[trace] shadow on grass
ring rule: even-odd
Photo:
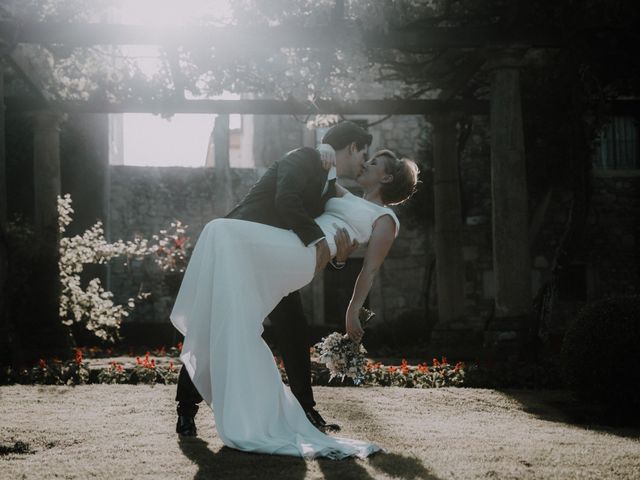
[[[503,390],[502,392],[520,403],[524,411],[546,421],[565,423],[592,430],[600,431],[621,437],[636,439],[640,438],[640,427],[631,425],[628,421],[617,416],[617,412],[613,409],[607,409],[594,402],[582,401],[573,397],[569,391],[519,391]]]
[[[417,458],[404,456],[391,453],[378,453],[369,458],[369,463],[374,469],[394,478],[405,480],[440,480],[435,475],[431,474]],[[336,461],[324,459],[319,459],[318,463],[326,480],[367,480],[374,479],[361,463],[359,463],[354,459]]]
[[[197,480],[202,480],[215,478],[244,479],[252,478],[269,479],[302,480],[306,474],[306,465],[303,459],[289,456],[255,454],[238,451],[224,446],[216,452],[209,449],[207,442],[198,438],[179,438],[179,446],[185,456],[198,466],[198,471],[193,478]]]
[[[301,458],[286,456],[255,454],[238,451],[224,446],[216,452],[212,451],[204,440],[197,438],[179,438],[179,446],[184,455],[198,466],[198,470],[193,480],[201,480],[214,478],[245,479],[251,478],[270,479],[301,480],[305,477],[307,470],[305,461]],[[389,476],[404,480],[438,480],[438,478],[430,473],[417,458],[390,453],[379,453],[370,457],[369,463],[375,469]],[[337,460],[319,459],[318,464],[326,480],[371,480],[375,479],[356,459]]]

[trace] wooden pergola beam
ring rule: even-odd
[[[415,100],[388,99],[382,100],[363,100],[350,103],[328,100],[320,100],[313,103],[290,100],[250,100],[201,100],[126,102],[122,103],[55,101],[49,102],[48,110],[70,113],[199,113],[224,114],[378,114],[418,115],[454,110],[474,114],[488,113],[489,103],[483,100],[467,101]],[[21,113],[40,110],[40,106],[31,99],[6,98],[7,113]]]
[[[255,27],[177,26],[153,27],[134,25],[104,24],[75,24],[48,22],[33,22],[19,23],[5,20],[0,22],[0,39],[12,43],[58,44],[77,47],[99,45],[149,44],[154,45],[172,44],[177,45],[221,46],[238,49],[258,46],[275,48],[286,47],[333,49],[341,47],[346,40],[344,34],[347,29],[334,26],[318,27]],[[489,46],[504,46],[523,45],[531,47],[554,47],[560,44],[560,36],[553,32],[518,32],[517,36],[496,28],[437,27],[384,32],[363,32],[364,45],[370,48],[397,49],[418,52],[444,48],[471,48]]]

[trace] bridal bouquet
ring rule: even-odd
[[[367,352],[362,344],[352,341],[347,334],[342,334],[338,332],[333,332],[329,336],[325,337],[319,342],[315,346],[320,356],[319,360],[326,365],[330,373],[330,380],[337,377],[344,381],[346,377],[351,378],[355,385],[359,385],[364,380],[367,362],[364,356]],[[376,314],[367,309],[362,308],[359,315],[360,322],[363,328]]]

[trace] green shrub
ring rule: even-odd
[[[563,375],[569,388],[583,399],[596,401],[606,406],[611,415],[621,420],[637,420],[640,406],[640,327],[640,296],[621,296],[598,301],[587,305],[581,310],[566,331],[561,354]]]

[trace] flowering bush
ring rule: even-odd
[[[129,383],[129,373],[125,370],[124,365],[114,361],[111,361],[109,367],[104,369],[100,371],[97,378],[99,383],[116,384],[124,384]]]
[[[115,257],[123,255],[132,256],[143,256],[147,251],[147,241],[140,238],[125,243],[121,239],[114,243],[106,242],[100,220],[83,234],[72,237],[61,237],[60,242],[59,272],[62,289],[60,297],[59,314],[65,326],[78,322],[84,322],[87,329],[103,340],[116,341],[121,320],[129,314],[124,306],[114,304],[112,293],[104,289],[99,279],[95,278],[90,281],[86,289],[82,289],[80,276],[85,264],[96,263],[101,264]],[[63,197],[58,197],[58,232],[63,235],[72,220],[71,196],[67,194]],[[127,307],[131,310],[134,306],[134,299],[130,297]]]
[[[153,235],[152,239],[157,242],[149,247],[149,253],[153,254],[155,263],[165,272],[177,273],[182,273],[186,269],[188,258],[188,250],[191,246],[189,237],[185,235],[188,226],[184,225],[179,221],[171,222],[169,230],[160,230],[160,235]]]
[[[186,249],[190,246],[189,239],[185,234],[187,226],[183,225],[178,221],[171,224],[172,231],[163,230],[152,238],[157,242],[150,245],[146,239],[137,237],[132,241],[125,242],[121,240],[111,243],[106,241],[100,220],[81,235],[70,237],[62,237],[72,220],[71,196],[67,194],[63,197],[58,197],[58,228],[61,235],[60,245],[59,271],[62,288],[59,307],[59,314],[65,326],[78,322],[84,322],[87,329],[103,340],[112,342],[117,339],[121,322],[135,306],[135,298],[129,298],[126,306],[113,303],[113,293],[104,289],[99,278],[95,278],[90,281],[85,289],[82,289],[80,276],[85,264],[97,263],[102,264],[116,257],[125,256],[128,260],[133,257],[141,258],[146,255],[153,255],[156,263],[163,271],[183,272],[187,261]],[[147,294],[139,293],[137,299],[146,298]]]

